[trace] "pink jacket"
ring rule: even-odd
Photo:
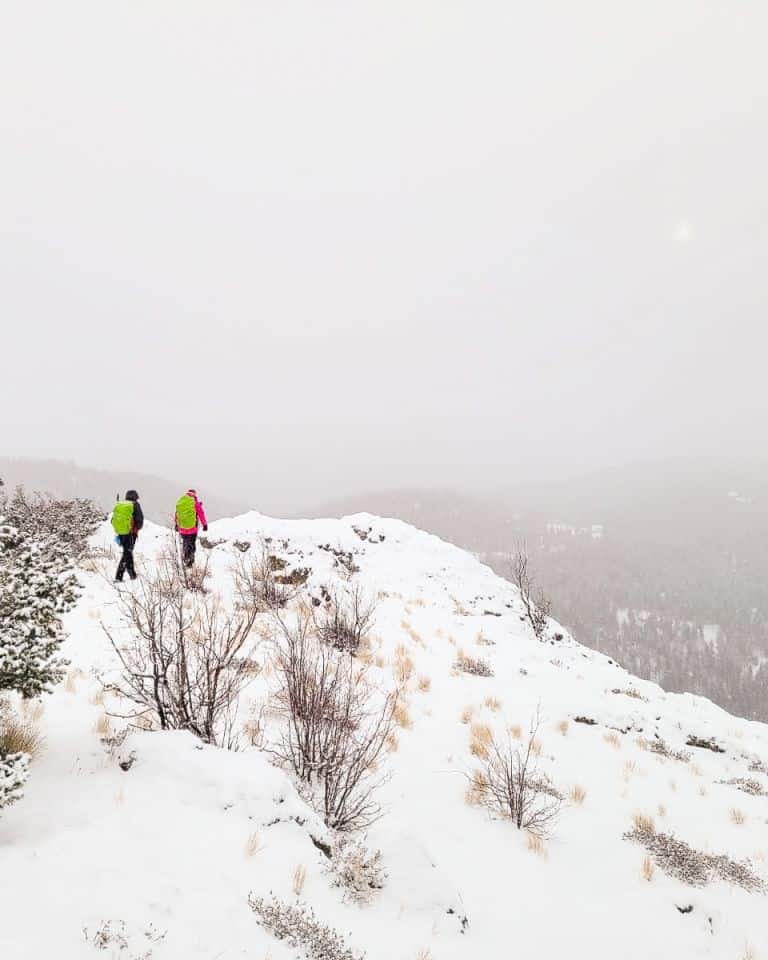
[[[192,496],[195,502],[196,516],[200,526],[207,527],[207,520],[203,505],[202,503],[192,491],[187,491],[188,495]],[[176,522],[176,530],[182,535],[187,535],[196,534],[198,531],[198,523],[196,523],[194,527],[188,528],[179,528]]]

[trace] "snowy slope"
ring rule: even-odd
[[[353,554],[356,582],[378,600],[370,666],[384,688],[393,687],[395,650],[404,647],[415,665],[407,696],[410,725],[398,730],[398,747],[387,757],[392,776],[381,794],[387,813],[368,833],[367,844],[382,851],[389,881],[370,906],[345,903],[325,873],[326,859],[311,840],[328,834],[319,818],[298,795],[290,778],[255,747],[234,753],[201,744],[187,733],[134,732],[120,753],[137,757],[127,773],[103,751],[97,726],[104,711],[93,670],[113,670],[116,661],[100,624],[119,629],[115,586],[95,569],[82,571],[83,598],[67,618],[70,676],[46,702],[40,722],[46,740],[23,799],[0,816],[0,956],[5,960],[70,960],[108,956],[162,960],[225,960],[298,956],[263,930],[246,903],[249,892],[296,900],[291,887],[296,866],[307,868],[302,898],[371,960],[535,957],[717,958],[768,957],[768,899],[723,882],[692,888],[656,869],[650,882],[642,877],[643,847],[623,838],[638,811],[655,816],[658,829],[674,834],[699,850],[751,861],[754,872],[768,880],[768,798],[746,794],[720,781],[750,777],[768,788],[768,727],[734,718],[700,697],[669,695],[574,641],[553,623],[548,643],[538,642],[523,619],[517,590],[460,549],[398,521],[360,515],[339,520],[282,521],[252,513],[210,525],[212,588],[228,593],[237,541],[255,546],[262,538],[293,567],[311,567],[310,590],[346,580],[334,553]],[[577,785],[587,791],[584,803],[568,803],[543,850],[530,849],[525,834],[466,802],[466,773],[474,769],[467,710],[502,737],[541,710],[541,765],[566,796]],[[170,534],[150,525],[136,551],[140,570],[150,568]],[[477,678],[453,670],[459,649],[488,661],[495,675]],[[657,755],[643,746],[657,737],[692,754],[689,763]],[[99,951],[92,938],[106,920],[125,939]],[[247,692],[248,705],[263,703],[270,682],[262,673]],[[717,741],[723,753],[684,746],[691,735]],[[106,526],[93,540],[106,550],[111,538]],[[255,637],[254,658],[265,660],[264,644]],[[732,809],[743,812],[744,823],[733,822]]]

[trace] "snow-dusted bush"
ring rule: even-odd
[[[658,737],[649,741],[644,741],[644,744],[649,751],[663,757],[676,760],[680,762],[687,763],[691,760],[691,753],[684,750],[676,750],[670,747],[663,738]]]
[[[347,945],[342,935],[317,919],[312,909],[303,905],[292,906],[274,898],[269,900],[251,894],[248,901],[260,924],[274,936],[294,949],[301,949],[309,960],[364,960],[365,954],[357,952]]]
[[[31,494],[22,487],[17,487],[12,497],[0,497],[0,512],[9,524],[17,528],[25,538],[39,542],[54,541],[62,546],[67,556],[73,560],[79,559],[86,549],[88,539],[106,515],[91,500],[79,498],[64,500],[40,493]]]
[[[766,883],[753,871],[750,863],[736,861],[724,854],[714,855],[695,850],[686,843],[670,834],[660,833],[636,820],[633,830],[624,834],[624,838],[640,843],[649,853],[660,868],[669,875],[692,886],[701,887],[714,880],[720,879],[754,892],[765,892]]]
[[[300,779],[310,787],[310,799],[321,812],[327,826],[340,830],[367,827],[380,816],[380,809],[373,796],[384,779],[376,770],[387,749],[387,740],[392,730],[396,698],[394,694],[383,696],[368,681],[366,665],[360,666],[353,658],[330,647],[317,637],[311,613],[300,610],[294,621],[275,615],[280,632],[275,654],[275,663],[278,686],[276,699],[283,721],[280,737],[271,750],[283,762],[289,765]]]
[[[362,905],[369,903],[377,891],[383,889],[387,879],[387,874],[383,867],[381,850],[369,851],[361,840],[344,837],[333,847],[332,856],[327,871],[331,878],[334,886],[340,888],[343,892],[344,899]]]
[[[315,612],[315,622],[318,635],[323,641],[340,651],[355,655],[369,634],[374,622],[375,612],[375,602],[367,599],[358,584],[332,596],[328,594],[326,599]]]
[[[111,950],[110,956],[115,957],[119,956],[123,960],[152,960],[153,954],[153,948],[147,949],[147,944],[157,944],[162,942],[167,935],[167,931],[160,933],[151,923],[145,930],[132,934],[128,929],[124,921],[107,920],[101,923],[95,930],[91,931],[86,927],[83,931],[85,940],[95,949],[101,951]]]
[[[29,755],[21,753],[5,754],[0,750],[0,809],[4,808],[22,797],[23,793],[23,787],[28,777]]]
[[[66,663],[59,655],[59,647],[64,638],[60,615],[74,603],[78,588],[71,561],[61,544],[53,540],[37,541],[0,519],[0,690],[14,690],[29,698],[51,691],[53,685],[62,679]]]
[[[309,570],[302,568],[292,571],[287,571],[287,564],[284,559],[270,552],[269,544],[262,541],[255,556],[246,557],[244,551],[234,560],[233,575],[237,594],[246,606],[255,606],[261,610],[283,609],[296,597],[309,576]]]
[[[484,677],[491,677],[494,675],[493,670],[488,662],[479,657],[472,657],[460,651],[455,662],[454,667],[458,671],[475,676]]]
[[[118,635],[103,627],[123,667],[118,676],[106,681],[105,688],[136,706],[124,719],[149,718],[161,728],[189,730],[207,742],[229,747],[236,746],[235,722],[240,692],[251,677],[248,640],[258,614],[256,606],[238,603],[235,609],[226,608],[216,596],[197,592],[189,594],[175,562],[162,559],[156,571],[143,577],[136,590],[121,592],[118,599],[119,611],[129,630]]]
[[[766,791],[758,780],[751,778],[731,778],[731,779],[718,781],[718,783],[734,786],[742,792],[754,796],[766,796]]]
[[[518,829],[524,829],[535,835],[544,837],[549,834],[561,810],[563,798],[547,776],[539,772],[537,762],[538,750],[536,737],[540,724],[538,717],[531,724],[527,742],[516,747],[511,740],[503,745],[493,738],[485,747],[485,758],[481,768],[470,774],[470,801],[512,821]]]

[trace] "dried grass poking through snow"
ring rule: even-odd
[[[575,805],[579,806],[583,805],[586,798],[587,793],[585,789],[579,785],[574,785],[569,792],[569,800]]]
[[[26,754],[34,759],[42,750],[45,740],[34,724],[30,719],[18,717],[9,711],[0,713],[0,755],[19,754]]]
[[[300,897],[303,891],[306,880],[306,868],[300,864],[295,867],[292,877],[292,887],[294,894],[298,897]]]
[[[245,856],[249,858],[255,856],[261,849],[261,840],[258,832],[254,832],[249,835],[245,848]]]

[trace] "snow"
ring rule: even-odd
[[[387,757],[392,776],[381,792],[386,815],[367,832],[366,844],[382,851],[388,883],[366,907],[345,902],[326,873],[327,859],[312,841],[329,834],[318,815],[301,799],[290,776],[255,747],[233,752],[202,744],[185,732],[133,732],[114,759],[106,754],[95,726],[104,712],[94,671],[115,670],[115,658],[102,627],[121,628],[111,568],[81,570],[82,598],[65,619],[70,675],[43,704],[44,753],[33,761],[24,799],[0,814],[0,860],[3,878],[0,956],[5,960],[83,960],[100,956],[160,960],[285,960],[298,954],[262,930],[247,903],[249,893],[296,902],[291,883],[297,865],[308,871],[301,898],[371,960],[435,960],[522,957],[644,960],[648,957],[739,958],[748,946],[768,950],[768,911],[765,896],[719,882],[700,889],[686,886],[657,869],[650,883],[640,876],[645,850],[624,838],[638,810],[655,816],[658,828],[704,851],[751,860],[754,871],[768,880],[766,798],[747,795],[717,781],[740,777],[756,778],[768,790],[768,776],[748,771],[750,761],[768,761],[768,727],[732,717],[702,697],[669,695],[653,684],[632,677],[604,655],[582,647],[553,622],[547,642],[539,642],[523,620],[518,592],[468,553],[399,521],[362,514],[337,520],[279,520],[251,513],[209,525],[211,582],[224,596],[230,591],[236,539],[256,546],[263,539],[293,567],[311,567],[309,590],[346,583],[332,551],[351,552],[360,571],[351,576],[377,603],[372,671],[384,689],[392,688],[395,649],[404,644],[415,666],[407,697],[412,727],[398,730],[399,747]],[[466,773],[476,767],[462,713],[468,706],[503,739],[511,724],[526,728],[538,708],[541,712],[542,766],[564,794],[577,784],[587,791],[583,805],[567,804],[543,851],[530,850],[525,834],[465,802]],[[689,764],[658,756],[638,744],[657,735],[679,751],[690,734],[717,740],[726,753],[692,748]],[[149,524],[136,547],[139,572],[150,569],[171,534]],[[495,675],[485,679],[453,671],[458,649],[489,661]],[[243,708],[265,701],[270,683],[263,673],[252,680]],[[93,937],[107,920],[123,939],[98,950]],[[94,547],[114,552],[107,526],[94,536]],[[735,806],[747,816],[742,826],[730,819]],[[127,772],[118,764],[133,752],[136,760]],[[262,639],[253,653],[263,663],[266,653]],[[418,677],[429,677],[429,690],[418,689]],[[484,703],[492,696],[502,703],[498,711]],[[577,716],[593,718],[595,726],[574,722]]]

